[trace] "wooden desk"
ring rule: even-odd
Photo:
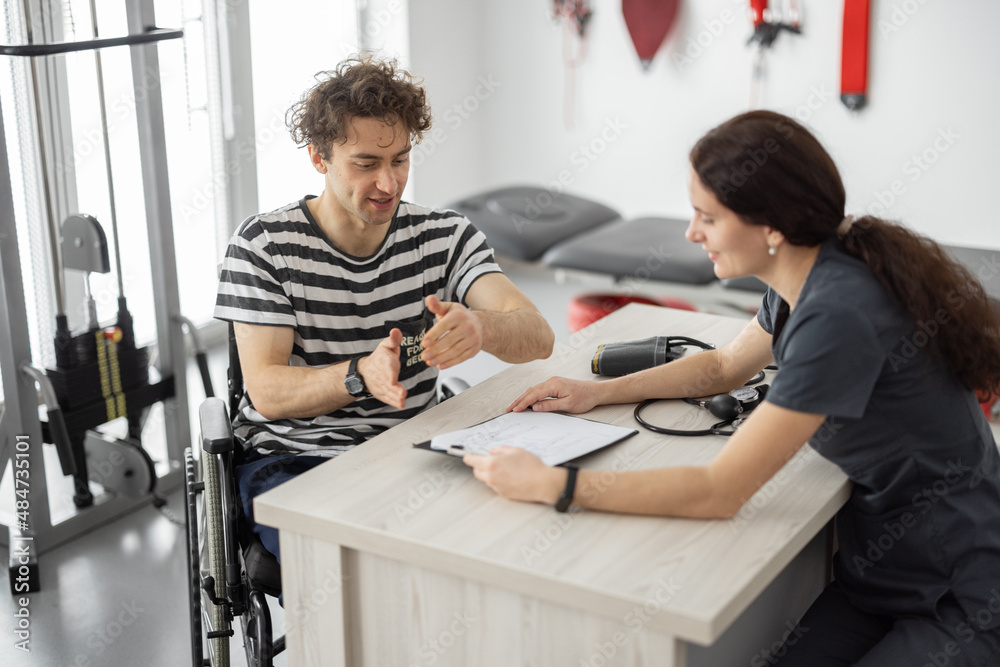
[[[640,339],[655,334],[688,335],[719,344],[729,341],[746,323],[741,320],[632,304],[562,342],[550,358],[509,369],[355,449],[256,499],[257,520],[280,529],[289,665],[407,666],[412,665],[583,667],[768,664],[769,654],[825,584],[827,547],[824,528],[849,496],[848,482],[840,470],[805,447],[729,521],[704,521],[615,515],[586,511],[558,515],[551,507],[507,501],[496,496],[456,458],[411,448],[413,443],[496,416],[529,385],[553,375],[591,379],[590,360],[599,342]],[[677,438],[641,431],[631,439],[582,460],[584,466],[612,471],[708,463],[726,442],[723,437]],[[650,420],[694,428],[714,420],[708,412],[675,400],[650,407]],[[599,406],[587,418],[633,427],[632,406]]]

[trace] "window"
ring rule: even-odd
[[[200,0],[153,2],[159,27],[184,28],[185,38],[159,43],[158,53],[180,298],[182,313],[199,324],[211,320],[215,292],[204,287],[214,282],[224,243],[215,234],[220,201],[224,203],[227,183],[212,180],[219,140],[210,130],[210,116],[220,92],[211,89],[213,64],[207,56],[205,23]],[[89,213],[99,220],[108,238],[112,272],[91,275],[89,282],[101,324],[115,320],[118,292],[111,217],[112,205],[107,173],[94,50],[35,59],[42,86],[41,114],[50,155],[49,164],[53,217],[60,221],[73,212]],[[52,294],[53,274],[32,90],[31,64],[27,58],[3,56],[0,68],[0,92],[4,101],[3,112],[34,364],[53,366],[52,338],[57,307]],[[108,136],[124,289],[141,345],[156,340],[154,314],[130,52],[128,46],[101,49]],[[93,39],[90,0],[41,0],[31,20],[36,43]],[[65,270],[64,308],[74,331],[86,326],[85,279],[81,271]],[[0,34],[5,44],[24,44],[27,38],[21,0],[1,0]],[[127,35],[126,2],[98,4],[97,24],[100,38]]]
[[[199,325],[212,320],[218,266],[232,231],[244,216],[281,206],[323,186],[304,153],[292,143],[285,127],[285,112],[314,81],[313,75],[366,48],[406,63],[408,17],[406,0],[250,2],[246,0],[145,0],[153,3],[158,27],[185,29],[184,39],[160,42],[157,47],[171,200],[181,313]],[[90,275],[89,285],[102,325],[115,320],[118,293],[112,225],[112,203],[104,145],[94,50],[35,59],[42,87],[41,115],[48,150],[53,218],[60,221],[72,213],[88,213],[98,219],[108,237],[111,273]],[[53,272],[29,62],[27,58],[0,56],[0,86],[34,364],[51,367],[55,362],[52,343],[57,305],[53,293]],[[154,342],[156,335],[131,60],[128,46],[101,50],[111,170],[124,290],[140,344]],[[89,0],[32,0],[35,44],[94,38]],[[81,271],[65,270],[63,303],[73,331],[86,327],[86,281]],[[0,36],[6,44],[26,43],[23,0],[1,0]],[[128,33],[126,3],[97,2],[97,28],[101,38]],[[245,43],[249,32],[249,59],[240,60],[231,46]],[[233,167],[233,154],[251,153],[248,168]],[[249,17],[249,26],[232,20],[234,12]]]

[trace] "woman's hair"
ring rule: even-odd
[[[838,235],[838,229],[845,217],[845,190],[835,163],[816,138],[795,120],[772,111],[753,111],[736,116],[708,132],[692,149],[689,161],[702,184],[746,223],[771,226],[793,245],[814,246]],[[938,244],[899,225],[866,214],[855,221],[841,239],[846,252],[866,263],[883,286],[896,297],[929,339],[928,348],[941,355],[966,388],[1000,391],[1000,304],[988,297],[973,273],[953,260]]]
[[[295,143],[301,146],[312,144],[316,146],[324,160],[329,160],[333,144],[347,139],[348,125],[353,117],[378,119],[389,125],[402,124],[410,137],[418,141],[431,125],[431,114],[424,90],[410,74],[399,68],[396,61],[378,61],[368,56],[347,59],[338,65],[336,70],[316,74],[317,84],[310,89],[288,111],[286,122]]]

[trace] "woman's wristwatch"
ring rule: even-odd
[[[566,484],[563,491],[554,507],[559,512],[566,512],[572,504],[575,491],[576,481],[578,469],[574,466],[568,465],[560,465],[567,470],[567,475]]]

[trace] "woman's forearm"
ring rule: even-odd
[[[718,350],[708,350],[639,372],[599,383],[600,404],[636,403],[651,398],[677,398],[705,396],[725,392],[746,380],[728,377],[723,368]]]
[[[707,519],[726,519],[735,515],[741,503],[722,490],[716,489],[708,467],[671,467],[636,471],[592,470],[579,470],[573,500],[574,505],[608,512]],[[554,505],[564,490],[567,477],[566,471],[560,468],[548,468],[539,472],[539,484],[542,491],[539,500]]]

